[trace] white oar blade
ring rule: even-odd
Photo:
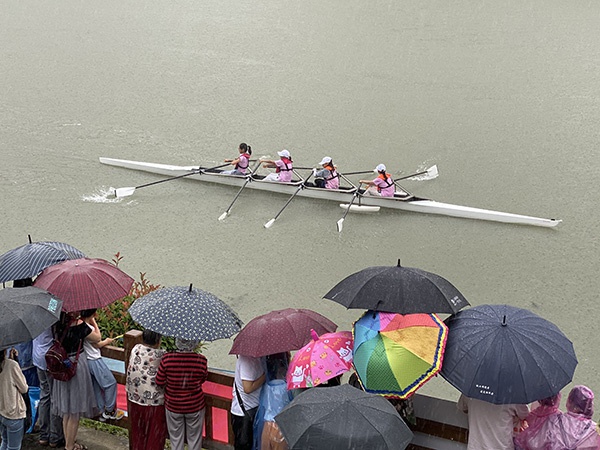
[[[337,221],[337,229],[338,233],[342,231],[343,227],[343,223],[345,219],[343,218],[342,218]]]
[[[220,216],[219,216],[218,220],[221,221],[223,221],[227,216],[228,218],[229,212],[227,211],[225,212]]]
[[[269,228],[274,224],[275,220],[274,218],[268,221],[268,222],[264,224],[264,227],[268,229]]]
[[[115,189],[115,196],[119,198],[122,197],[132,196],[136,189],[135,187],[124,187],[126,188],[121,188]]]
[[[427,178],[429,179],[433,179],[437,177],[438,177],[439,173],[438,172],[437,165],[434,165],[427,170]]]

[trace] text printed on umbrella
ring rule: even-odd
[[[492,391],[490,391],[490,386],[475,384],[476,388],[478,388],[480,393],[484,395],[487,395],[494,396],[494,392]]]

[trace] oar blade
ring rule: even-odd
[[[268,222],[264,224],[264,227],[268,229],[269,228],[274,224],[276,219],[274,218],[268,221]]]
[[[432,179],[438,177],[439,173],[438,172],[437,165],[434,165],[427,170],[427,179]]]
[[[136,189],[136,187],[123,187],[125,188],[121,188],[115,189],[114,193],[117,198],[125,197],[133,195]]]
[[[226,218],[228,217],[229,213],[229,211],[225,211],[221,216],[219,216],[218,220],[221,221],[222,221]]]
[[[343,228],[343,223],[345,219],[345,216],[337,221],[337,229],[338,233],[341,233]]]

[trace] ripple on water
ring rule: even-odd
[[[85,194],[81,196],[82,201],[86,202],[97,203],[121,203],[124,199],[124,197],[116,197],[114,194],[115,188],[111,187],[101,186],[93,192],[89,194]],[[128,199],[127,204],[135,203],[135,200]]]

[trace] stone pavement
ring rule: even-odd
[[[78,432],[77,441],[86,446],[90,450],[128,450],[128,441],[126,437],[113,435],[107,432],[97,430],[80,426]],[[38,433],[33,433],[31,434],[26,434],[23,440],[22,450],[49,450],[51,447],[43,447],[38,444]]]

